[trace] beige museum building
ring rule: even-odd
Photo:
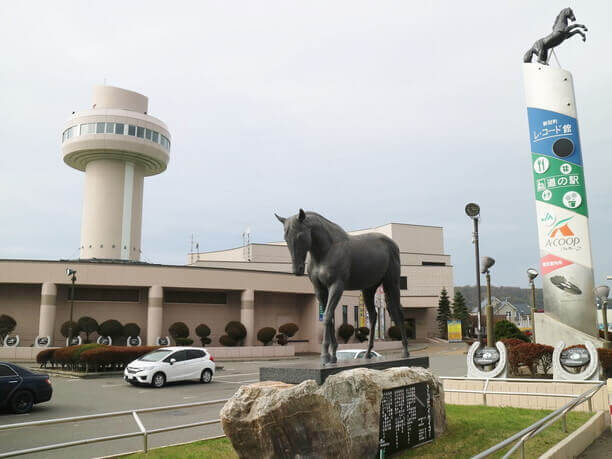
[[[318,352],[322,333],[321,315],[309,279],[291,274],[291,260],[285,243],[256,244],[220,251],[188,254],[187,265],[163,265],[140,262],[142,208],[144,177],[164,172],[170,159],[171,136],[167,126],[160,120],[148,114],[148,99],[140,94],[109,86],[95,87],[92,109],[72,114],[62,130],[62,154],[66,164],[85,173],[85,190],[81,229],[80,257],[76,260],[43,261],[33,260],[0,260],[0,314],[8,314],[18,322],[13,334],[20,335],[20,346],[32,346],[37,337],[50,336],[52,345],[63,345],[64,339],[60,333],[61,324],[70,319],[70,280],[66,275],[66,268],[76,270],[74,317],[91,316],[99,322],[114,318],[122,323],[135,322],[141,327],[142,342],[153,345],[158,337],[168,336],[168,327],[178,320],[187,324],[196,343],[195,326],[205,322],[211,329],[212,346],[217,346],[227,321],[240,320],[248,330],[246,345],[257,345],[256,332],[266,326],[277,328],[287,322],[297,323],[299,331],[292,339],[297,352]],[[453,294],[453,269],[450,258],[444,251],[443,231],[441,227],[392,223],[350,233],[379,232],[391,237],[399,246],[401,255],[401,301],[405,317],[412,325],[411,337],[422,340],[437,335],[436,313],[439,293],[443,287]],[[366,319],[359,292],[345,292],[336,311],[336,328],[344,321],[359,327]],[[387,313],[374,332],[377,339],[385,339],[391,322]],[[375,300],[379,311],[385,310],[382,289]]]

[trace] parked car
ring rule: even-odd
[[[48,375],[35,373],[15,364],[6,362],[0,362],[0,408],[7,408],[13,412],[19,414],[27,413],[31,410],[34,404],[49,401],[52,395],[52,387]]]
[[[171,346],[157,349],[129,363],[124,372],[124,379],[133,385],[148,384],[157,388],[163,387],[168,382],[192,380],[198,380],[203,383],[210,383],[215,372],[215,365],[213,357],[204,348]]]
[[[342,350],[336,350],[336,356],[338,361],[344,361],[358,359],[365,359],[367,351],[362,349],[344,349]],[[373,350],[371,352],[373,358],[381,359],[385,357]]]

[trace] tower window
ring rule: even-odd
[[[145,128],[143,127],[137,126],[137,137],[142,138],[144,138]]]
[[[122,123],[116,123],[115,126],[115,134],[118,134],[123,135],[124,133],[124,124]]]
[[[105,123],[101,122],[100,123],[96,123],[96,133],[104,133],[105,127]]]
[[[136,134],[136,126],[132,125],[129,125],[128,128],[128,135],[133,136],[137,135]]]

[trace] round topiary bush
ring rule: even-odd
[[[196,335],[200,338],[202,345],[203,346],[204,346],[211,343],[211,339],[209,337],[211,333],[211,329],[205,324],[200,324],[196,327],[195,331]]]
[[[338,335],[344,342],[346,344],[355,331],[354,327],[350,324],[344,323],[338,329]]]
[[[368,327],[360,327],[355,330],[355,337],[361,342],[367,341],[369,336],[370,330]]]
[[[264,327],[258,331],[257,336],[258,341],[262,342],[265,345],[269,345],[272,343],[276,333],[275,329],[271,327]]]
[[[288,323],[281,325],[279,328],[279,332],[284,334],[288,337],[290,338],[294,336],[300,328],[295,324],[293,323]]]
[[[231,337],[227,335],[222,335],[219,339],[220,343],[224,346],[228,346],[230,347],[237,346],[238,342]]]
[[[3,313],[0,317],[0,344],[4,344],[4,338],[8,335],[14,330],[16,326],[16,321],[10,316]]]
[[[247,335],[247,331],[244,325],[238,321],[231,321],[225,326],[225,331],[229,337],[233,338],[239,345],[242,345],[244,340]]]
[[[72,325],[72,336],[76,336],[78,335],[80,331],[77,322],[73,322],[67,321],[61,325],[60,331],[63,337],[68,337],[70,333],[70,328]]]
[[[94,318],[87,316],[79,318],[77,323],[78,329],[86,334],[86,338],[85,343],[89,343],[90,342],[89,338],[91,333],[98,332],[99,330],[99,324]]]
[[[123,326],[119,321],[112,319],[109,320],[105,321],[100,325],[99,334],[102,336],[110,336],[113,340],[114,343],[118,337],[122,336],[123,332]]]
[[[131,337],[136,337],[140,335],[141,329],[136,323],[128,323],[124,325],[123,330],[123,336],[128,337],[133,336]]]
[[[400,328],[395,325],[392,325],[388,330],[388,336],[393,340],[401,340],[401,333]]]
[[[494,324],[494,329],[495,341],[499,340],[511,338],[519,339],[525,342],[530,342],[529,338],[513,323],[507,320],[502,320]]]
[[[276,335],[276,339],[278,344],[283,346],[287,344],[288,343],[288,339],[286,335],[282,333]]]
[[[169,327],[168,331],[170,335],[176,340],[178,338],[187,338],[189,335],[189,329],[187,325],[183,322],[175,322]]]
[[[182,338],[178,337],[180,338],[175,338],[175,342],[177,346],[190,346],[193,344],[194,340],[189,338]]]

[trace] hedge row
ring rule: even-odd
[[[135,346],[131,347],[117,346],[109,346],[92,343],[78,346],[72,346],[55,349],[46,349],[38,353],[37,357],[37,361],[43,368],[48,366],[77,371],[98,371],[119,370],[125,367],[127,364],[145,354],[159,348],[159,346]]]
[[[539,373],[545,375],[551,371],[552,367],[554,347],[535,343],[527,343],[520,339],[512,338],[500,340],[505,344],[508,351],[508,364],[511,375],[519,375],[520,367],[527,367],[533,377]],[[612,349],[597,348],[598,357],[601,365],[605,372],[612,370]],[[584,347],[584,345],[575,345],[567,348]]]

